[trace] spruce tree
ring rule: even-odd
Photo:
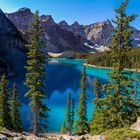
[[[10,130],[12,130],[13,127],[12,122],[11,114],[10,105],[10,96],[11,98],[8,85],[8,81],[5,74],[4,74],[1,79],[0,88],[0,126]]]
[[[129,24],[135,19],[135,15],[133,15],[127,16],[126,11],[127,6],[128,4],[128,0],[125,0],[117,10],[115,10],[117,14],[116,17],[116,21],[112,21],[116,24],[115,31],[115,33],[113,37],[111,49],[110,47],[110,55],[112,59],[112,65],[113,69],[109,74],[110,83],[106,85],[105,84],[106,94],[104,100],[104,107],[106,111],[104,115],[108,116],[105,119],[104,123],[104,127],[108,129],[124,127],[124,126],[128,125],[128,126],[135,122],[140,110],[139,111],[139,106],[138,101],[135,94],[135,86],[133,76],[132,77],[133,72],[131,71],[126,71],[125,68],[126,63],[131,69],[132,63],[132,62],[129,56],[129,54],[133,46],[132,47],[131,40],[131,36],[133,32],[132,29]]]
[[[66,123],[65,121],[66,125],[66,130],[71,134],[72,129],[71,116],[71,95],[69,92],[68,97],[67,105],[66,114]]]
[[[80,84],[81,82],[81,92],[79,100],[78,108],[77,113],[77,117],[78,117],[76,121],[76,129],[77,133],[81,134],[85,134],[89,132],[89,126],[87,116],[87,101],[86,86],[86,70],[84,66],[82,73],[82,78]]]
[[[94,91],[95,97],[94,101],[95,105],[95,110],[96,110],[100,109],[101,105],[100,104],[100,100],[102,97],[102,93],[101,89],[102,91],[101,83],[98,77],[96,79],[95,77],[94,84]]]
[[[74,128],[75,116],[75,102],[73,98],[72,101],[72,105],[71,118],[71,125],[73,131]]]
[[[104,123],[103,112],[103,107],[101,106],[104,106],[103,102],[103,98],[102,87],[101,83],[98,77],[96,78],[95,79],[93,84],[94,88],[94,93],[95,97],[94,99],[94,103],[95,107],[94,105],[94,110],[92,118],[90,124],[90,130],[91,134],[98,134],[104,131],[105,130],[102,125],[103,121]]]
[[[37,10],[36,13],[34,15],[33,21],[31,24],[31,26],[29,32],[29,41],[28,48],[29,50],[27,54],[28,59],[27,64],[27,68],[26,66],[27,72],[26,77],[26,81],[25,83],[28,88],[28,91],[25,96],[30,98],[29,99],[31,100],[30,104],[32,108],[33,114],[33,124],[34,134],[36,134],[37,135],[40,129],[44,130],[48,126],[44,125],[46,120],[48,116],[48,112],[49,110],[45,103],[44,104],[44,100],[46,97],[45,88],[45,83],[44,79],[46,74],[45,67],[45,55],[44,50],[45,44],[43,38],[43,31],[40,22],[39,12]]]
[[[12,116],[11,114],[12,118],[13,126],[13,130],[17,132],[22,132],[23,130],[23,128],[20,114],[21,104],[19,97],[18,91],[16,83],[13,84],[12,93],[11,108],[11,112]]]

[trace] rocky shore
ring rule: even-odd
[[[90,136],[89,134],[80,136],[75,136],[65,135],[54,133],[49,133],[39,134],[39,136],[36,136],[32,134],[28,133],[20,133],[12,132],[7,130],[5,131],[0,131],[0,140],[105,140],[103,136]]]

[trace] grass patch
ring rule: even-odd
[[[122,128],[118,129],[114,129],[104,133],[106,139],[104,140],[125,140],[127,138],[135,138],[140,139],[140,132],[131,130],[128,128]]]

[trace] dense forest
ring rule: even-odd
[[[105,52],[103,52],[92,54],[87,55],[87,63],[98,66],[109,67],[113,66],[112,65],[112,60],[109,54],[111,52],[107,51]],[[140,68],[140,47],[136,47],[138,48],[133,48],[129,53],[129,57],[131,58],[133,63],[132,64],[132,68]],[[127,65],[127,62],[125,62],[125,64],[126,68],[130,68],[131,67]],[[125,59],[124,61],[126,61]]]

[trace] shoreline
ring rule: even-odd
[[[66,140],[83,140],[81,139],[85,140],[89,139],[90,140],[100,140],[101,137],[105,138],[104,137],[104,136],[99,135],[95,135],[93,136],[89,134],[87,134],[79,136],[78,135],[76,136],[71,135],[67,134],[55,133],[39,133],[38,136],[37,136],[32,133],[21,132],[21,133],[11,131],[7,130],[3,131],[5,130],[1,131],[0,132],[0,139],[11,139],[18,140],[22,139],[31,140],[63,140],[61,139]]]
[[[102,68],[109,69],[111,70],[113,68],[109,67],[106,67],[93,65],[91,64],[85,63],[82,65],[89,67],[97,68],[104,69]],[[129,70],[135,72],[139,72],[140,74],[140,69],[135,70],[137,69],[127,69],[127,68],[124,70]]]

